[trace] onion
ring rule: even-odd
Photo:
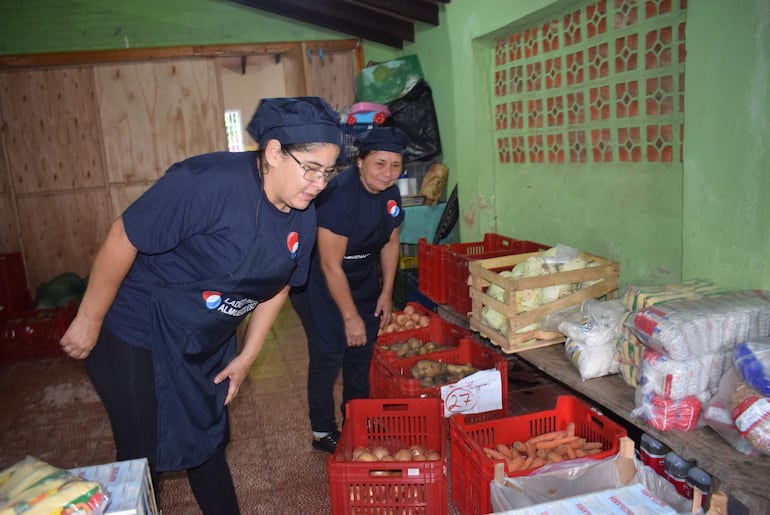
[[[354,448],[354,449],[352,453],[352,458],[355,462],[361,453],[371,451],[367,448],[362,446],[361,446]]]
[[[430,317],[426,315],[424,315],[419,317],[418,323],[419,327],[428,327],[430,324]]]
[[[421,456],[425,454],[426,450],[424,446],[417,444],[410,446],[410,453],[411,451],[413,457],[416,456]]]
[[[361,453],[360,453],[356,459],[354,461],[370,462],[379,461],[376,455],[369,451],[365,451]]]
[[[410,315],[414,313],[415,313],[415,309],[413,306],[409,305],[407,305],[406,307],[405,305],[403,312]]]
[[[435,460],[439,460],[441,457],[440,453],[434,450],[428,450],[425,454],[426,461],[427,460],[431,461]]]
[[[405,448],[402,448],[397,451],[393,456],[396,461],[411,461],[412,459],[412,454],[410,450]]]
[[[388,449],[382,446],[376,446],[372,448],[372,453],[376,456],[378,460],[382,460],[383,456],[385,456],[389,455],[389,453]]]

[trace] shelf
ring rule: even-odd
[[[664,432],[653,429],[637,418],[631,416],[631,412],[635,407],[634,395],[635,389],[624,382],[620,376],[614,375],[583,381],[578,372],[565,355],[563,345],[559,344],[520,352],[513,356],[536,368],[563,385],[592,401],[599,407],[664,443],[675,452],[686,459],[695,459],[698,466],[716,478],[718,488],[750,509],[751,514],[770,513],[770,456],[747,456],[739,452],[708,427],[688,432],[669,431]],[[454,324],[467,326],[467,320],[444,306],[439,306],[438,313]]]

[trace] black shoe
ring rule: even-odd
[[[319,438],[313,438],[312,445],[314,449],[333,454],[337,446],[339,439],[340,435],[340,431],[334,430],[336,431],[329,432],[326,436]]]

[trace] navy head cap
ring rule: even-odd
[[[359,152],[376,151],[385,151],[403,154],[409,142],[407,135],[400,129],[396,127],[376,127],[361,133],[357,136],[357,145]]]
[[[338,120],[338,115],[325,100],[319,97],[290,97],[286,98],[268,98],[261,101],[246,129],[262,149],[270,139],[276,139],[284,145],[310,143],[332,143],[341,147],[343,142],[343,135]]]

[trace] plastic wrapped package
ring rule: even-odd
[[[698,398],[691,396],[676,400],[668,399],[651,392],[645,393],[637,386],[635,398],[636,406],[629,415],[639,418],[651,427],[663,431],[690,431],[698,428],[702,405]]]
[[[677,400],[690,396],[697,397],[704,405],[717,392],[720,380],[724,372],[732,365],[731,356],[729,352],[706,354],[685,360],[678,360],[670,359],[654,349],[646,348],[643,352],[643,356],[639,371],[637,388],[641,389],[643,393],[652,393],[668,399]]]
[[[655,305],[636,312],[633,317],[629,317],[627,324],[643,343],[674,359],[683,360],[705,353],[711,353],[733,349],[739,342],[751,339],[770,336],[770,292],[758,290],[749,290],[720,295],[709,296],[696,299],[682,299]]]
[[[750,442],[754,448],[764,455],[770,456],[770,398],[764,396],[748,385],[738,373],[734,384],[726,389],[729,393],[728,404],[736,427],[744,438]]]
[[[744,380],[748,385],[760,393],[765,396],[770,396],[770,336],[749,341],[742,342],[736,346],[733,356],[733,361]]]
[[[759,451],[743,436],[736,426],[731,413],[729,398],[740,379],[738,370],[734,367],[730,367],[721,378],[719,387],[717,392],[704,408],[703,417],[705,424],[709,426],[736,450],[747,455],[760,455]]]
[[[579,372],[582,380],[586,380],[618,373],[620,369],[620,364],[615,358],[615,350],[612,344],[600,345],[593,345],[583,344],[571,339],[567,339],[564,346],[566,356]]]
[[[534,506],[624,486],[618,466],[619,455],[602,460],[575,460],[543,467],[528,476],[505,477],[503,485],[492,479],[490,485],[490,498],[493,509],[498,512],[528,508]],[[656,498],[662,501],[678,513],[690,513],[691,501],[678,494],[672,484],[658,474],[651,468],[634,459],[635,473],[627,485],[642,485]]]
[[[568,336],[565,346],[565,353],[572,363],[578,370],[583,380],[614,374],[619,372],[619,363],[615,358],[615,341],[617,337],[620,320],[625,313],[625,308],[617,301],[601,301],[594,299],[586,299],[580,306],[580,318],[571,312],[565,313],[565,319],[558,324],[559,331]]]
[[[9,515],[24,513],[31,515],[39,514],[78,515],[98,515],[104,513],[109,500],[100,483],[84,480],[66,470],[59,469],[29,455],[25,459],[0,472],[0,514]]]
[[[728,293],[724,289],[709,281],[701,279],[695,279],[673,284],[648,286],[634,285],[629,285],[624,288],[619,297],[624,306],[631,311],[637,311],[659,303],[680,299],[693,299],[711,295]]]

